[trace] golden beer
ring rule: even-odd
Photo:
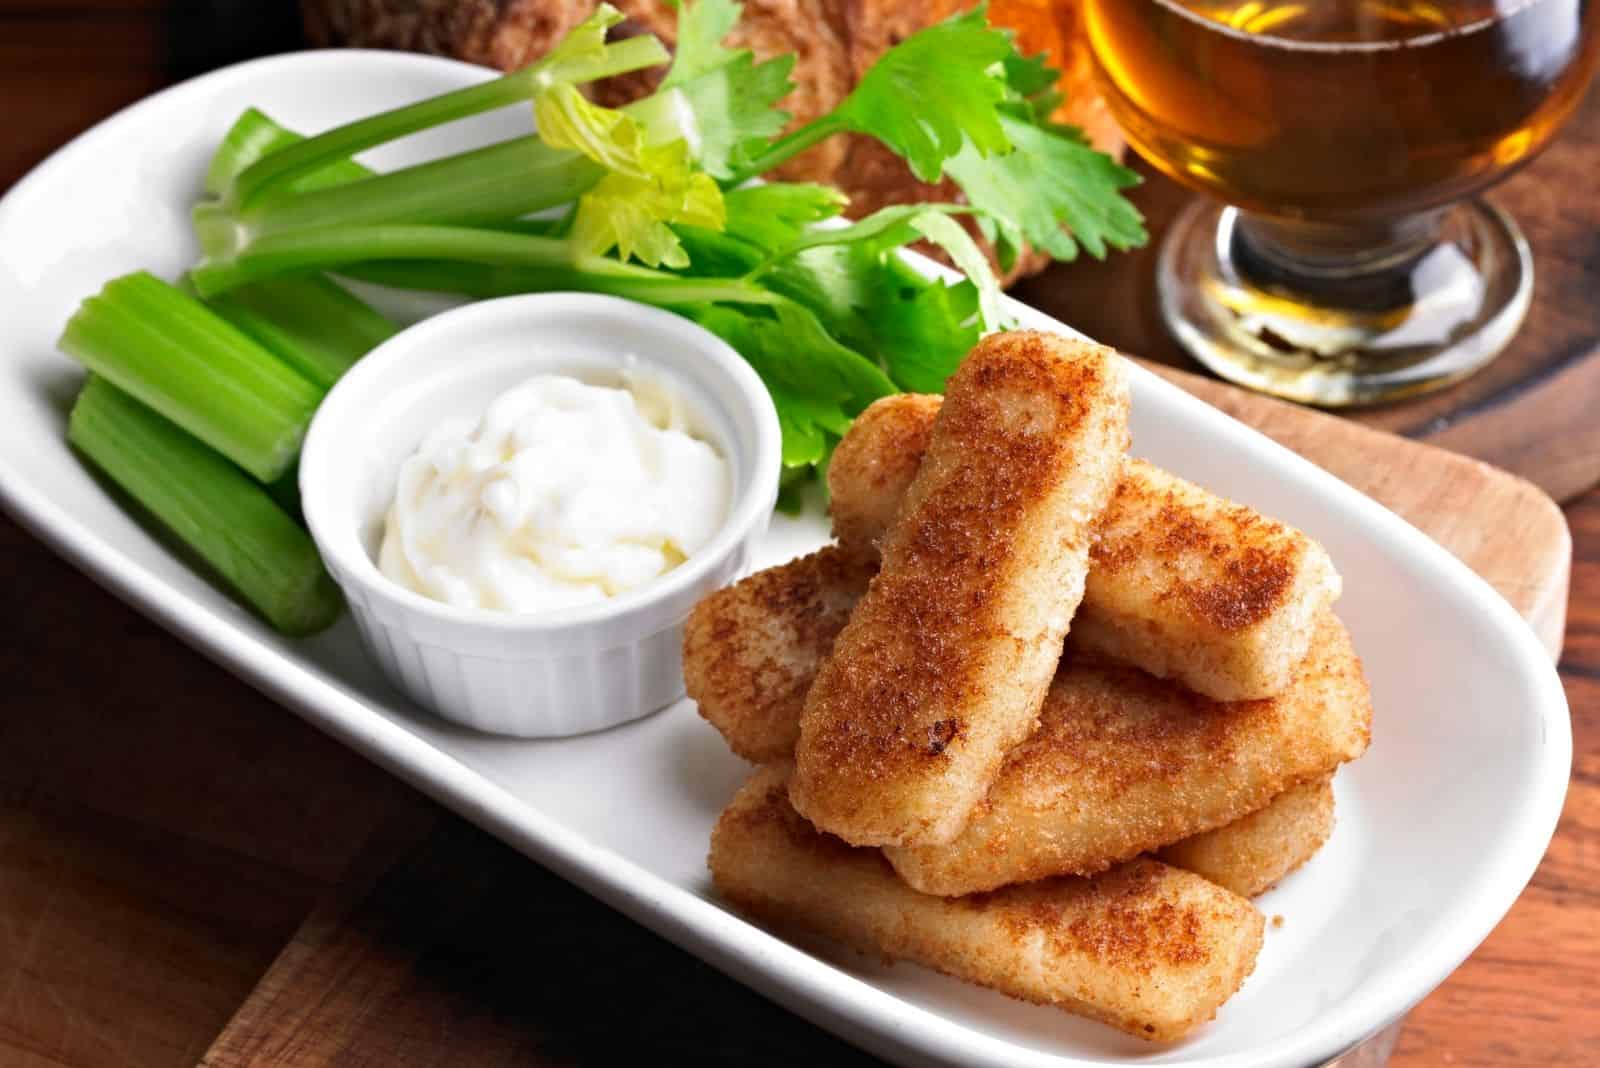
[[[1072,0],[1058,0],[1063,19],[1080,19],[1101,92],[1134,149],[1173,178],[1216,199],[1195,201],[1167,227],[1156,270],[1160,316],[1189,354],[1227,379],[1296,400],[1331,406],[1374,403],[1442,387],[1485,365],[1514,337],[1532,299],[1533,255],[1513,219],[1475,195],[1537,154],[1574,110],[1593,74],[1600,35],[1600,8],[1590,0]]]
[[[1326,219],[1389,217],[1453,201],[1492,182],[1542,148],[1578,101],[1590,73],[1600,6],[1579,0],[1083,0],[1085,27],[1109,105],[1133,144],[1147,159],[1177,179],[1246,210],[1280,217]]]

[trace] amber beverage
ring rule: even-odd
[[[1198,2],[1194,0],[1084,0],[1085,25],[1111,109],[1140,153],[1177,179],[1250,211],[1301,217],[1383,216],[1449,202],[1491,182],[1542,147],[1573,107],[1586,82],[1585,37],[1595,33],[1599,6],[1580,0],[1320,0]]]
[[[1533,257],[1513,219],[1475,195],[1539,153],[1576,107],[1594,71],[1600,34],[1600,4],[1586,0],[1062,0],[1063,18],[1080,19],[1102,93],[1131,145],[1155,167],[1216,200],[1195,202],[1167,228],[1158,263],[1157,288],[1162,317],[1188,352],[1226,378],[1297,400],[1332,406],[1372,403],[1445,386],[1486,364],[1512,338],[1532,299]]]

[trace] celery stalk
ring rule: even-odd
[[[567,240],[475,228],[420,225],[384,225],[360,227],[330,226],[264,236],[253,242],[249,251],[235,258],[202,262],[191,271],[188,278],[202,297],[209,297],[268,277],[301,271],[336,268],[373,259],[440,259],[525,267],[574,267],[575,247]]]
[[[276,198],[255,208],[239,211],[215,200],[199,203],[192,213],[197,235],[209,261],[224,262],[249,254],[260,241],[272,236],[331,226],[340,228],[392,224],[439,224],[472,225],[502,222],[576,200],[605,177],[605,168],[578,154],[548,147],[536,137],[528,136],[369,178]]]
[[[298,524],[304,526],[304,518],[302,502],[299,490],[298,466],[291,470],[277,480],[265,487],[266,491],[282,510]]]
[[[541,87],[556,79],[579,84],[664,63],[670,57],[655,37],[643,36],[610,43],[599,53],[577,57],[551,56],[499,78],[361,119],[269,154],[238,174],[225,199],[235,208],[246,209],[287,187],[291,182],[332,162],[431,127],[531,99]]]
[[[469,225],[513,219],[575,200],[606,175],[604,167],[578,154],[549,147],[531,135],[348,183],[301,193],[241,214],[240,221],[254,233],[269,233],[320,225],[369,225],[381,223],[450,223]]]
[[[705,303],[776,304],[785,299],[769,290],[741,279],[696,279],[604,261],[610,269],[602,271],[570,267],[524,267],[426,260],[371,260],[340,267],[341,275],[397,289],[456,294],[480,300],[525,293],[564,290],[603,293],[655,305],[674,306]]]
[[[98,295],[87,299],[66,326],[59,348],[238,464],[264,483],[276,479],[291,466],[323,391],[289,369],[271,353],[195,299],[142,271],[109,282]]]
[[[330,625],[343,606],[338,590],[326,572],[309,536],[245,473],[189,435],[98,376],[91,375],[69,416],[68,439],[75,447],[207,563],[277,630],[289,635],[307,635]]]
[[[211,309],[273,353],[310,382],[326,391],[362,356],[395,333],[397,328],[369,305],[323,275],[297,275],[271,279],[218,296],[207,302]]]
[[[261,158],[304,140],[303,136],[280,125],[254,107],[245,110],[226,133],[213,157],[205,179],[204,191],[211,196],[222,196],[237,176]],[[351,159],[345,158],[335,160],[293,182],[290,186],[297,192],[307,191],[370,177],[374,172]]]

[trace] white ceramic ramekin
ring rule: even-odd
[[[320,553],[345,595],[366,644],[392,683],[446,719],[489,732],[529,737],[563,736],[602,729],[647,715],[682,696],[681,647],[683,621],[697,599],[745,574],[776,502],[781,435],[773,404],[756,374],[727,344],[698,326],[670,313],[622,299],[591,294],[547,293],[480,302],[430,318],[398,334],[373,351],[329,392],[310,427],[301,459],[300,484],[305,516]],[[374,563],[400,466],[429,431],[446,418],[479,416],[494,397],[536,373],[564,373],[601,384],[620,384],[620,370],[631,357],[633,366],[679,392],[703,425],[695,428],[728,459],[734,479],[729,517],[710,544],[662,578],[606,602],[529,616],[462,608],[428,599],[387,579]]]

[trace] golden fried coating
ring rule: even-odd
[[[725,811],[713,832],[709,864],[718,892],[739,910],[774,927],[820,934],[867,954],[911,961],[1015,997],[1095,1019],[1147,1040],[1174,1041],[1210,1019],[1252,971],[1262,939],[1263,918],[1247,901],[1194,875],[1144,857],[1094,879],[1059,879],[953,900],[918,894],[899,880],[876,850],[854,848],[815,830],[786,801],[786,767],[757,769]]]
[[[683,667],[688,695],[696,701],[700,714],[722,734],[736,754],[756,763],[791,759],[798,739],[801,708],[821,661],[828,653],[876,569],[876,563],[831,547],[752,575],[701,600],[691,612],[684,630]]]
[[[1264,808],[1215,830],[1183,840],[1161,850],[1157,855],[1161,861],[1192,871],[1218,885],[1248,898],[1263,894],[1310,859],[1332,835],[1335,817],[1331,775],[1285,791]]]
[[[735,752],[756,764],[791,758],[803,702],[813,676],[864,589],[873,566],[831,547],[758,573],[705,599],[690,617],[683,660],[690,696],[698,701],[701,715],[715,726]],[[1158,855],[1164,862],[1195,872],[1235,892],[1252,897],[1266,891],[1309,859],[1325,842],[1333,827],[1332,779],[1327,777],[1285,791],[1259,810],[1166,847]]]
[[[986,337],[953,375],[924,460],[882,545],[883,563],[818,673],[804,705],[792,788],[795,807],[819,827],[856,845],[934,844],[953,840],[992,781],[1008,751],[1031,733],[1085,582],[1092,524],[1114,489],[1127,441],[1128,387],[1120,356],[1101,346],[1044,333],[1016,332]]]
[[[1076,633],[1079,646],[1136,665],[1153,674],[1176,679],[1200,693],[1227,701],[1273,696],[1287,687],[1311,640],[1319,614],[1339,596],[1341,581],[1323,547],[1302,533],[1221,498],[1140,460],[1129,461],[1114,497],[1101,519],[1091,565],[1092,600]]]
[[[876,402],[861,413],[837,445],[828,465],[827,477],[835,537],[840,547],[877,562],[879,540],[890,526],[921,465],[943,398],[934,395],[900,394]]]
[[[792,759],[805,699],[823,659],[827,656],[877,568],[876,561],[831,545],[818,552],[760,571],[703,599],[693,609],[686,624],[682,663],[689,697],[696,701],[700,715],[715,727],[735,753],[757,764]]]
[[[1331,612],[1325,612],[1295,683],[1278,698],[1228,703],[1213,702],[1172,683],[1115,663],[1076,654],[1063,664],[1046,699],[1039,730],[1017,747],[961,835],[950,844],[884,850],[896,869],[913,887],[926,893],[960,895],[1061,874],[1093,874],[1123,860],[1224,825],[1257,810],[1288,788],[1322,777],[1363,753],[1369,741],[1371,710],[1369,689],[1346,630]]]
[[[1339,595],[1340,579],[1322,546],[1301,532],[1217,496],[1145,462],[1128,459],[1113,497],[1098,520],[1083,603],[1072,629],[1075,644],[1178,681],[1206,696],[1228,701],[1271,696],[1285,688],[1310,641],[1317,615]],[[839,445],[829,477],[835,532],[841,544],[869,554],[886,529],[897,498],[908,490],[920,461],[910,455],[925,447],[940,403],[936,397],[901,395],[882,399],[864,411]]]

